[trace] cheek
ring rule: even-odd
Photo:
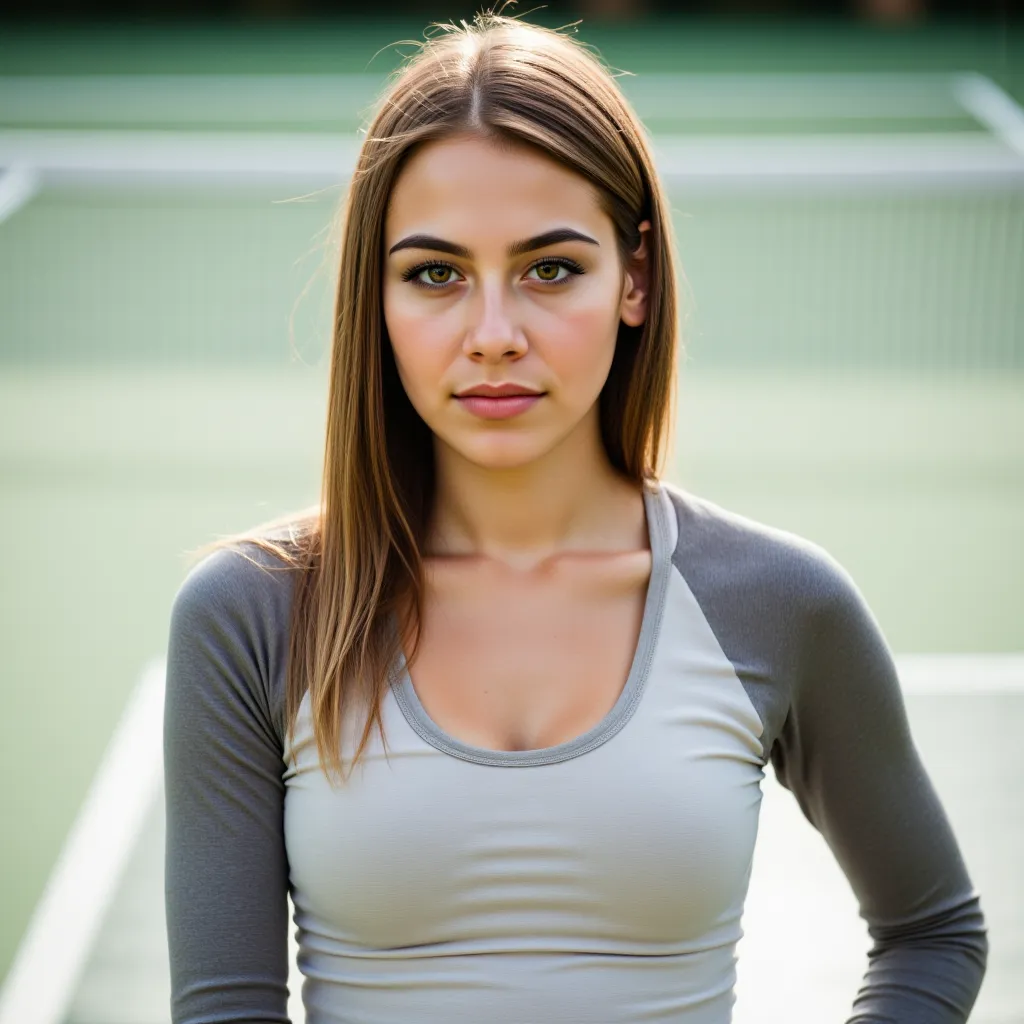
[[[385,294],[384,309],[385,321],[399,374],[410,399],[419,411],[437,387],[451,361],[451,347],[452,329],[445,316],[425,316],[422,310]]]
[[[592,398],[605,382],[614,354],[619,320],[617,309],[611,309],[604,296],[600,302],[574,304],[557,312],[537,335],[538,341],[543,338],[543,359],[557,377],[566,392]]]

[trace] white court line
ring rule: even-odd
[[[20,945],[0,993],[0,1024],[61,1024],[88,955],[148,811],[159,790],[162,767],[162,735],[164,664],[162,659],[148,665],[123,714]]]
[[[1019,155],[1024,158],[1024,109],[997,84],[985,76],[977,74],[963,74],[954,80],[954,92],[962,106]]]
[[[38,173],[28,166],[18,163],[13,163],[0,174],[0,223],[8,219],[29,202],[38,193],[41,183]]]
[[[359,149],[359,140],[338,134],[233,132],[26,130],[0,130],[0,165],[17,162],[34,165],[47,183],[98,182],[109,179],[185,181],[240,180],[248,179],[334,181],[351,172]]]
[[[1024,694],[1024,654],[1007,653],[1003,654],[932,654],[902,655],[896,659],[903,692],[909,695],[942,696],[994,696],[1006,694]]]
[[[199,185],[262,182],[305,187],[337,184],[352,172],[360,144],[357,138],[325,133],[293,133],[39,130],[0,130],[0,165],[17,163],[34,167],[46,184],[152,184]],[[978,133],[922,133],[910,135],[687,136],[658,135],[653,144],[659,171],[670,182],[717,185],[809,182],[839,183],[869,187],[902,181],[917,185],[930,182],[985,183],[1001,180],[1024,183],[1024,161],[998,139]]]
[[[165,665],[161,658],[148,665],[124,713],[19,948],[0,996],[0,1024],[62,1024],[87,957],[160,785],[162,770],[162,723]],[[915,695],[1024,695],[1024,653],[1015,654],[905,655],[896,659],[905,694]],[[302,1021],[301,978],[295,964],[296,942],[289,928],[291,957],[289,1011],[295,1021]]]

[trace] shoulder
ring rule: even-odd
[[[820,730],[825,718],[809,713],[809,709],[840,711],[840,699],[863,700],[867,691],[876,694],[878,707],[890,708],[898,689],[888,644],[860,592],[846,570],[822,547],[794,534],[749,519],[671,486],[667,493],[675,511],[678,530],[672,562],[736,672],[765,727],[764,748],[770,751],[785,722],[818,723],[811,727]]]
[[[706,592],[727,592],[735,597],[747,597],[756,602],[782,603],[791,612],[819,613],[860,602],[860,595],[849,574],[830,553],[816,543],[790,532],[770,526],[726,509],[675,486],[663,484],[676,515],[677,533],[673,563],[686,581]]]
[[[195,626],[218,623],[222,626],[267,625],[285,624],[290,608],[295,579],[300,570],[286,558],[272,552],[249,539],[218,549],[207,555],[190,570],[175,595],[172,608],[172,619],[177,622],[187,622]]]
[[[238,721],[240,713],[268,724],[268,732],[283,736],[291,629],[293,592],[300,569],[284,555],[278,555],[251,541],[241,541],[212,551],[190,570],[173,599],[168,641],[167,680],[168,708],[179,708],[187,719],[203,707],[225,721]]]

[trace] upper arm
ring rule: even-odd
[[[208,1021],[287,1024],[287,910],[288,872],[283,833],[282,751],[268,695],[267,640],[259,634],[274,624],[252,592],[254,567],[245,571],[239,554],[221,550],[194,569],[177,594],[170,621],[164,730],[164,750],[167,830],[165,872],[167,925],[172,985],[172,1019],[175,1024]]]
[[[868,924],[887,925],[924,916],[969,896],[971,887],[950,823],[915,746],[893,658],[879,627],[856,587],[837,565],[822,566],[818,590],[803,624],[806,631],[787,720],[772,755],[780,782],[793,791],[805,815],[824,836],[849,879]]]
[[[806,622],[807,633],[789,715],[771,755],[780,781],[793,792],[807,818],[825,838],[850,883],[874,941],[865,978],[854,1004],[853,1021],[966,1022],[984,975],[988,946],[984,917],[948,818],[913,741],[894,661],[879,628],[856,588],[839,568],[832,565]]]

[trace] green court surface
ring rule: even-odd
[[[163,654],[170,603],[195,545],[316,499],[325,394],[323,353],[334,257],[332,220],[344,181],[300,174],[200,182],[121,169],[83,178],[66,169],[112,128],[130,142],[156,128],[190,159],[229,130],[264,137],[352,134],[386,67],[365,67],[370,53],[415,26],[365,25],[352,31],[111,33],[89,37],[49,34],[0,39],[0,170],[44,131],[60,131],[53,172],[0,215],[0,528],[8,541],[1,588],[0,675],[8,708],[0,819],[8,824],[0,851],[0,979],[11,964],[128,700],[146,666]],[[686,353],[670,478],[723,505],[824,544],[857,579],[898,655],[1012,655],[1024,648],[1024,162],[1004,115],[1021,91],[1020,34],[971,30],[884,36],[816,28],[776,34],[683,24],[590,38],[616,64],[651,75],[631,86],[664,154],[696,137],[713,148],[682,149],[682,171],[669,184],[684,283]],[[1012,780],[1020,776],[1024,681],[980,658],[927,663],[910,705],[916,735],[953,818],[1000,938],[977,1021],[1003,1024],[1022,1019],[1024,995],[1011,970],[1024,956],[1024,894],[1013,866],[1024,859]],[[818,911],[836,942],[818,951],[807,1020],[849,1001],[864,948],[858,922],[824,849],[794,815],[793,800],[770,787],[748,929],[752,968],[741,984],[737,1021],[794,1019],[740,1014],[778,986],[804,987],[766,940],[784,885],[808,922]],[[125,861],[61,1012],[36,1024],[163,1024],[158,792],[148,796],[122,851]],[[769,146],[787,139],[786,161],[828,155],[822,127],[863,147],[849,152],[876,168],[855,180],[780,176]],[[924,140],[957,168],[941,176],[878,173]],[[173,84],[117,77],[143,72],[179,76]],[[969,93],[972,72],[1006,91]],[[323,100],[323,84],[339,90],[337,106]],[[697,158],[716,170],[693,178]]]
[[[682,18],[620,24],[582,23],[579,37],[599,50],[612,66],[632,72],[727,71],[807,72],[826,71],[928,72],[973,69],[991,75],[1014,92],[1024,84],[1024,69],[1019,58],[1024,44],[1024,25],[947,22],[895,30],[872,26],[808,20],[797,22],[731,19],[727,22]],[[387,73],[406,49],[393,47],[402,40],[420,40],[427,20],[446,17],[434,7],[425,9],[423,19],[360,19],[304,24],[167,24],[155,29],[144,26],[15,29],[9,25],[0,41],[0,69],[14,75],[149,73]],[[544,22],[543,8],[537,8],[528,20]]]

